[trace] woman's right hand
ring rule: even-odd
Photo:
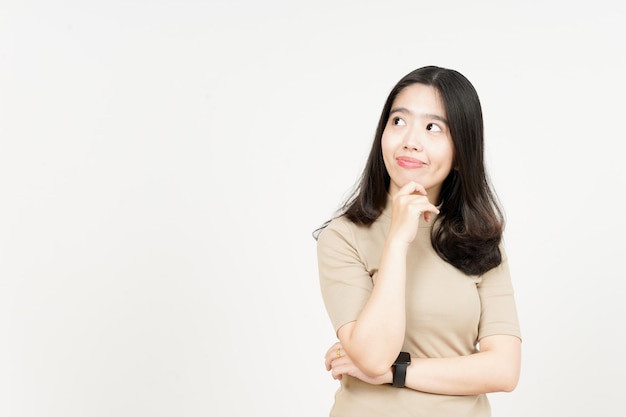
[[[392,219],[388,238],[408,245],[415,239],[421,214],[424,213],[424,219],[428,222],[430,213],[438,214],[439,210],[428,199],[426,190],[422,185],[415,182],[410,182],[405,185],[393,196],[392,207]]]

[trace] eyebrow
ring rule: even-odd
[[[392,108],[390,112],[390,116],[394,113],[399,113],[406,114],[414,116],[416,113],[404,107],[399,107],[395,108]],[[449,125],[448,121],[445,118],[435,114],[425,113],[421,113],[418,115],[431,119],[438,120],[446,124],[447,125]]]

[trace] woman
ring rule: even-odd
[[[330,416],[490,416],[490,407],[485,393],[513,390],[517,385],[520,369],[521,339],[511,280],[502,242],[504,219],[486,174],[484,159],[482,111],[477,93],[471,83],[457,71],[430,66],[418,69],[404,76],[392,90],[384,106],[370,154],[359,186],[337,216],[326,224],[317,235],[319,273],[323,299],[339,340],[326,352],[325,365],[341,383]]]

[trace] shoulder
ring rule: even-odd
[[[341,254],[358,259],[367,264],[377,264],[383,249],[389,227],[390,218],[381,216],[371,224],[367,225],[356,224],[345,216],[341,216],[332,220],[318,236],[318,254],[321,256],[334,256]]]
[[[508,258],[503,242],[498,247],[501,257],[501,261],[499,265],[491,269],[478,277],[479,288],[484,288],[490,286],[502,285],[503,284],[507,286],[511,285],[511,281]]]
[[[369,240],[374,236],[378,236],[379,234],[386,235],[389,225],[390,218],[381,215],[372,224],[358,224],[347,218],[345,214],[333,219],[322,229],[318,235],[318,242],[323,242],[334,237],[342,237],[343,239],[356,241]]]
[[[318,247],[332,245],[340,241],[354,242],[355,238],[355,230],[358,226],[344,215],[342,215],[331,220],[320,232],[317,239]]]

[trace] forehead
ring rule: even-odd
[[[395,98],[392,105],[392,109],[399,107],[405,108],[415,113],[426,113],[439,115],[440,117],[445,118],[446,117],[444,104],[437,89],[428,85],[416,83],[417,84],[412,84],[402,89]]]

